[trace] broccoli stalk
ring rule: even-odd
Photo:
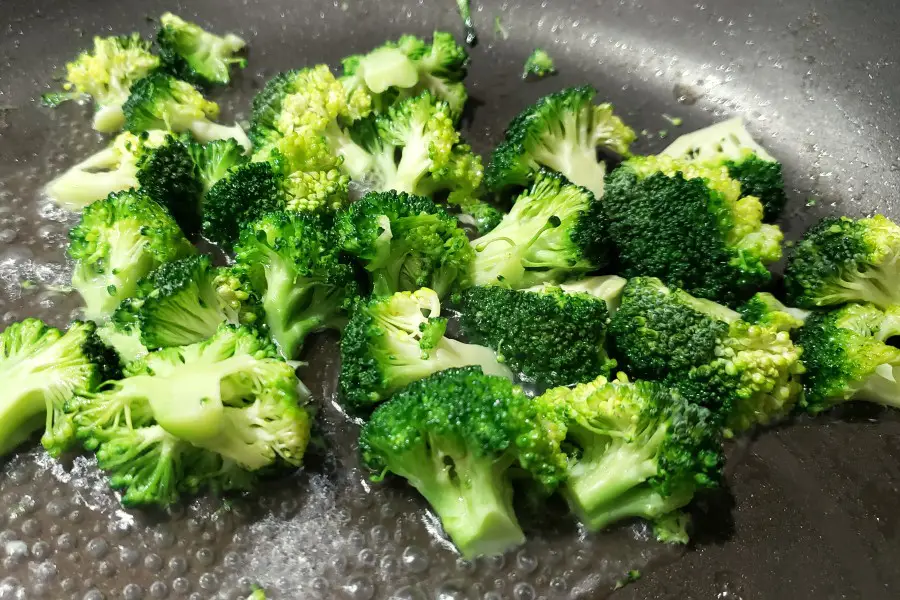
[[[238,36],[231,33],[221,36],[210,33],[193,23],[186,21],[168,11],[160,17],[160,28],[157,34],[157,41],[160,47],[160,55],[163,68],[169,71],[172,75],[189,82],[206,85],[225,84],[230,83],[230,66],[235,65],[241,68],[246,67],[246,58],[233,56],[246,46],[246,42]]]

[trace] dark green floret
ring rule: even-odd
[[[251,110],[251,126],[248,134],[255,148],[260,148],[276,142],[282,135],[277,126],[277,121],[281,111],[284,98],[297,91],[301,70],[292,70],[277,74],[269,80],[253,99]]]
[[[203,185],[197,168],[187,146],[190,142],[169,135],[163,144],[143,154],[137,163],[137,179],[140,184],[140,189],[152,199],[166,208],[186,235],[193,236],[200,232],[201,222]]]
[[[248,158],[244,155],[243,148],[233,139],[216,140],[203,144],[193,141],[187,144],[187,149],[196,167],[198,176],[202,184],[204,194],[212,188],[215,183],[226,177],[231,169],[239,166],[246,162]]]
[[[171,13],[167,12],[161,16],[157,40],[160,47],[160,56],[163,68],[180,79],[203,85],[226,84],[230,82],[230,69],[233,64],[243,69],[246,65],[246,58],[234,56],[247,45],[244,40],[232,33],[221,36],[210,33],[193,23],[186,21]]]
[[[444,529],[464,557],[499,554],[523,543],[525,538],[512,507],[511,469],[517,467],[551,490],[558,484],[565,473],[566,457],[560,450],[558,430],[547,427],[539,405],[506,379],[483,374],[477,367],[447,370],[412,384],[376,410],[362,429],[359,446],[363,462],[376,473],[374,479],[379,480],[389,472],[404,478],[423,495],[440,519]]]
[[[756,294],[749,300],[737,309],[744,321],[751,324],[769,325],[774,326],[784,331],[792,331],[800,328],[811,312],[786,306],[771,294],[766,292],[761,292]]]
[[[784,182],[781,163],[763,159],[752,153],[748,153],[745,157],[726,161],[724,163],[731,177],[740,183],[742,195],[758,197],[764,208],[763,218],[764,222],[774,222],[782,213],[787,200],[784,188]]]

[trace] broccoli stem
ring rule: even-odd
[[[44,399],[39,382],[33,381],[29,382],[27,377],[24,381],[18,383],[14,377],[4,379],[5,389],[9,391],[0,399],[0,456],[7,454],[26,440],[43,426],[46,420],[47,403]]]
[[[78,210],[95,200],[105,198],[109,193],[137,186],[137,168],[128,161],[120,161],[120,150],[110,147],[100,151],[74,166],[48,183],[44,189],[45,193],[57,203],[70,210]]]
[[[343,159],[343,167],[352,179],[364,180],[365,176],[371,169],[372,156],[350,138],[349,134],[343,130],[335,123],[330,123],[325,130],[324,134],[332,150]]]
[[[109,482],[114,489],[128,488],[121,498],[124,506],[135,506],[152,503],[164,505],[174,502],[178,498],[176,466],[181,442],[159,425],[129,430],[127,436],[112,439],[100,447],[97,453],[98,464],[102,469],[112,471]]]
[[[93,116],[92,125],[93,129],[102,133],[113,133],[122,129],[125,123],[125,119],[122,104],[110,104],[112,105],[100,106]]]
[[[198,445],[206,449],[217,453],[252,471],[258,470],[272,463],[273,458],[267,451],[267,446],[260,437],[264,435],[265,430],[254,421],[248,409],[225,407],[223,415],[222,427],[215,437]]]
[[[605,163],[598,161],[596,148],[592,145],[587,146],[581,140],[568,138],[565,134],[560,133],[551,137],[552,143],[539,146],[535,149],[534,158],[537,162],[543,164],[564,175],[572,182],[588,189],[599,199],[603,195],[606,172]],[[564,132],[576,132],[582,129],[570,114],[563,123]]]
[[[877,403],[887,407],[900,408],[900,365],[894,366],[887,364],[878,365],[873,374],[868,377],[862,387],[853,394],[853,398],[861,399]]]
[[[189,129],[198,141],[205,143],[220,140],[234,139],[245,151],[245,154],[250,152],[252,145],[248,137],[242,128],[238,125],[228,126],[204,120],[196,120],[191,123]]]
[[[582,515],[582,522],[592,531],[599,531],[622,519],[638,517],[650,520],[655,520],[661,516],[683,507],[689,503],[693,495],[689,489],[679,490],[674,493],[664,497],[647,485],[643,485],[634,489],[604,505],[595,506],[590,514]]]

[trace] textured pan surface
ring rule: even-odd
[[[687,554],[650,542],[642,526],[625,526],[599,536],[583,536],[562,518],[536,528],[534,518],[524,518],[533,540],[501,561],[460,562],[428,532],[434,528],[416,497],[401,484],[370,488],[356,467],[353,427],[334,408],[334,338],[323,337],[312,346],[305,378],[322,407],[321,430],[327,446],[303,473],[274,483],[256,498],[223,502],[205,498],[163,514],[122,510],[88,459],[54,464],[36,448],[0,465],[0,600],[27,598],[72,599],[240,598],[254,581],[264,584],[275,598],[515,599],[605,597],[625,571],[641,568],[645,577],[615,595],[621,599],[668,598],[900,598],[900,420],[888,412],[865,410],[787,426],[731,448],[730,492],[698,517],[697,546]],[[497,142],[508,119],[540,95],[570,84],[592,82],[635,127],[651,134],[638,149],[661,148],[660,129],[672,136],[727,115],[742,114],[770,150],[785,162],[793,202],[783,225],[794,236],[816,217],[835,211],[858,215],[879,211],[897,218],[900,125],[895,95],[900,91],[900,8],[891,1],[699,1],[694,0],[489,2],[473,4],[482,43],[474,50],[469,86],[477,105],[468,124],[469,141],[482,153]],[[126,3],[103,0],[3,0],[0,4],[0,319],[2,323],[37,315],[62,326],[77,307],[77,300],[51,290],[69,278],[63,250],[70,217],[39,198],[39,184],[104,143],[88,128],[89,109],[70,105],[51,113],[34,102],[65,61],[99,33],[154,29],[145,18],[171,9],[220,30],[239,30],[251,44],[250,66],[221,97],[226,116],[244,117],[249,98],[265,79],[281,69],[337,59],[406,32],[425,34],[436,28],[460,30],[453,0],[327,2],[231,0]],[[544,46],[557,60],[560,76],[536,83],[520,82],[521,64],[534,46]],[[499,15],[510,37],[502,41],[493,34],[494,17]],[[672,127],[662,114],[685,118],[682,129]]]

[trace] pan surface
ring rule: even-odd
[[[731,447],[728,493],[697,508],[696,546],[686,553],[654,543],[640,523],[587,537],[557,514],[524,517],[530,543],[500,560],[461,561],[434,535],[435,525],[411,490],[400,484],[370,485],[355,460],[355,427],[334,408],[335,339],[324,335],[311,343],[303,376],[321,408],[319,422],[324,443],[302,473],[271,483],[257,497],[222,500],[203,498],[165,512],[123,511],[90,460],[79,457],[60,464],[34,448],[0,464],[0,600],[27,598],[74,599],[242,598],[258,582],[276,599],[511,599],[604,598],[629,569],[642,570],[643,578],[616,594],[615,598],[874,598],[900,598],[900,420],[890,412],[864,408],[788,425]],[[647,130],[637,151],[660,150],[672,136],[732,114],[745,115],[753,132],[785,165],[792,201],[782,226],[794,238],[815,218],[837,211],[855,216],[880,212],[897,219],[900,123],[895,95],[900,91],[900,7],[889,0],[744,1],[666,0],[476,2],[472,4],[481,42],[473,51],[468,85],[476,106],[466,124],[469,141],[484,154],[498,141],[509,118],[541,95],[572,84],[592,83],[637,130]],[[41,199],[38,187],[59,171],[104,144],[89,128],[89,108],[69,105],[51,112],[35,102],[64,64],[96,34],[154,30],[147,17],[171,10],[220,31],[235,30],[249,39],[251,63],[232,87],[217,94],[227,117],[244,118],[253,92],[279,70],[339,59],[405,33],[428,34],[436,28],[462,33],[453,0],[383,1],[212,0],[128,3],[105,0],[4,0],[0,6],[0,318],[2,325],[32,315],[62,326],[76,313],[78,300],[57,290],[70,276],[64,255],[65,235],[74,218]],[[560,75],[531,84],[520,81],[522,62],[536,45],[555,56]],[[505,40],[493,31],[496,16],[510,35]],[[663,115],[685,119],[677,129]]]

